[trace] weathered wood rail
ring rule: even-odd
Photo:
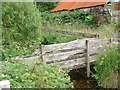
[[[31,62],[37,59],[42,59],[43,62],[48,63],[52,63],[57,65],[62,68],[78,68],[86,66],[87,62],[87,58],[89,58],[90,63],[95,61],[97,57],[97,54],[103,51],[104,51],[105,48],[104,45],[110,43],[110,39],[97,39],[94,38],[90,39],[79,39],[65,43],[54,44],[48,45],[42,45],[40,49],[38,49],[31,55],[25,56],[27,57],[23,57],[20,59],[24,59],[28,61],[29,62]],[[90,43],[87,43],[88,42]]]
[[[27,60],[30,63],[37,59],[41,60],[43,62],[50,64],[50,63],[55,64],[59,67],[63,69],[68,69],[75,68],[73,69],[84,67],[88,66],[87,67],[87,75],[89,78],[90,74],[90,64],[94,63],[97,59],[98,53],[99,53],[105,50],[105,45],[109,44],[110,42],[111,44],[111,39],[102,39],[92,38],[90,39],[79,39],[65,43],[54,44],[48,45],[42,45],[41,48],[36,50],[36,52],[34,52],[34,56],[35,54],[39,54],[37,55],[32,57],[26,58],[24,57],[23,59]]]
[[[43,62],[49,63],[53,63],[57,65],[62,68],[77,68],[81,66],[85,66],[87,64],[87,60],[89,57],[89,61],[90,63],[95,61],[97,57],[97,54],[102,51],[104,50],[104,45],[111,42],[110,41],[109,39],[87,39],[89,40],[85,39],[79,39],[77,40],[66,43],[55,44],[49,45],[42,45],[42,56]],[[89,44],[86,43],[88,42]]]
[[[115,44],[120,44],[120,33],[111,33],[111,42]]]
[[[79,35],[84,37],[93,38],[99,38],[99,35],[98,34],[94,34],[86,33],[76,32],[65,30],[59,30],[47,29],[42,29],[43,31],[52,32],[57,32],[63,34],[75,35]]]

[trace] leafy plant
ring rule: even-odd
[[[42,32],[43,38],[41,43],[45,45],[48,44],[62,43],[68,42],[76,39],[80,38],[82,38],[77,35],[76,36],[70,35],[66,35],[55,32]]]
[[[42,23],[44,24],[48,24],[45,22],[51,22],[49,23],[53,22],[52,23],[54,22],[58,24],[58,26],[61,22],[61,24],[70,23],[75,23],[76,22],[81,23],[81,21],[84,21],[86,16],[87,16],[87,14],[81,10],[76,10],[78,9],[72,11],[58,12],[53,13],[47,12],[42,12]]]
[[[98,61],[97,61],[95,66],[94,68],[96,72],[96,74],[94,76],[97,80],[100,86],[104,87],[105,88],[117,88],[118,86],[118,70],[120,70],[120,68],[118,66],[120,63],[120,59],[119,61],[120,56],[119,53],[118,48],[112,48],[106,51],[101,54],[100,55]]]
[[[57,65],[49,64],[42,63],[38,65],[34,64],[28,64],[31,63],[27,61],[27,64],[26,61],[21,61],[17,59],[13,59],[12,61],[11,59],[11,62],[6,61],[2,61],[1,66],[2,64],[2,74],[0,80],[10,80],[11,89],[12,88],[71,88],[72,86],[71,82],[70,81],[68,74],[67,76],[67,71],[64,70],[64,71],[56,66]],[[38,62],[37,60],[36,62]]]
[[[11,61],[11,62],[6,61],[2,61],[2,65],[1,63],[2,67],[2,75],[0,76],[2,76],[1,80],[7,80],[5,79],[10,80],[10,87],[13,88],[35,88],[36,87],[35,84],[34,80],[31,79],[31,74],[30,73],[32,69],[26,65],[25,61],[15,60],[16,59],[12,60]]]
[[[32,78],[33,76],[35,81],[36,81],[37,87],[44,88],[71,88],[72,86],[71,81],[70,83],[70,79],[67,73],[68,73],[68,72],[59,68],[55,65],[51,64],[47,65],[49,64],[42,63],[41,65],[35,67],[34,74],[32,74]]]
[[[14,58],[18,56],[19,57],[20,57],[33,53],[34,50],[38,48],[40,48],[41,42],[39,40],[35,41],[34,40],[32,41],[24,43],[26,44],[22,43],[14,42],[9,45],[2,45],[1,50],[2,52],[2,56],[1,57],[2,61],[7,61],[5,60],[10,61],[12,57],[13,58]]]
[[[56,7],[58,2],[36,2],[36,0],[34,0],[36,3],[37,7],[41,13],[42,12],[48,11],[51,12],[49,11]]]
[[[88,16],[86,16],[85,21],[85,23],[89,24],[93,24],[94,22],[93,18],[94,20],[94,16],[90,15]]]
[[[11,57],[20,56],[28,54],[30,54],[34,49],[39,47],[42,38],[41,31],[41,18],[40,13],[37,9],[34,3],[32,2],[14,2],[2,2],[2,34],[2,49],[1,47],[2,55],[2,60],[10,60]]]
[[[41,18],[40,13],[37,9],[33,2],[18,2],[20,3],[16,2],[3,2],[2,5],[3,9],[2,10],[2,20],[3,24],[2,22],[3,29],[2,27],[3,33],[3,44],[6,44],[7,45],[12,43],[13,41],[18,42],[24,42],[37,39],[38,38],[40,38],[41,34],[40,36],[41,20],[40,22]]]

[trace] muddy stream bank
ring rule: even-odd
[[[71,70],[68,74],[70,77],[70,78],[74,85],[74,88],[77,88],[75,89],[80,88],[102,88],[100,87],[99,87],[96,80],[94,80],[96,79],[92,77],[92,76],[88,78],[87,76],[86,69],[87,68],[82,68],[80,69],[75,69]],[[92,72],[95,73],[95,72],[92,65]]]

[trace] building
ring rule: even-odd
[[[115,20],[117,20],[117,22],[120,16],[120,0],[61,0],[58,5],[57,7],[56,7],[52,10],[50,11],[53,12],[58,11],[71,10],[78,8],[83,10],[88,13],[90,13],[91,9],[96,9],[97,6],[97,8],[100,7],[102,11],[103,10],[109,12],[110,16],[111,14],[112,20],[112,21]]]
[[[57,7],[56,7],[52,10],[50,11],[52,12],[64,10],[70,10],[78,8],[82,9],[83,8],[87,8],[97,6],[106,6],[106,5],[111,3],[114,2],[116,3],[114,4],[115,6],[114,5],[115,10],[120,10],[120,0],[61,0],[58,5]]]

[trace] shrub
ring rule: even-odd
[[[72,86],[71,81],[70,83],[70,79],[67,73],[68,73],[68,72],[59,68],[55,65],[51,64],[47,65],[49,64],[43,64],[45,63],[42,64],[38,66],[36,66],[36,68],[34,72],[34,74],[32,74],[32,78],[33,76],[35,81],[36,81],[37,87],[42,88],[71,88]]]
[[[51,12],[49,11],[56,7],[58,2],[36,2],[37,8],[38,8],[40,12],[48,11]],[[36,1],[38,0],[33,0]]]
[[[118,66],[120,63],[119,59],[120,57],[119,53],[118,48],[113,48],[111,49],[106,51],[101,54],[100,55],[98,61],[96,61],[96,64],[94,68],[96,72],[96,74],[94,76],[97,80],[100,86],[104,87],[105,88],[117,88],[118,86],[117,87],[118,83],[118,68],[120,71],[120,68]]]
[[[37,41],[32,40],[34,41],[29,41],[24,44],[24,43],[13,42],[9,45],[2,45],[1,50],[2,48],[1,52],[2,50],[2,58],[1,56],[2,61],[7,61],[5,60],[9,61],[12,59],[10,58],[15,58],[17,56],[21,57],[29,54],[33,53],[33,52],[36,48],[40,48],[40,46],[41,42]]]
[[[71,85],[69,77],[67,74],[67,71],[64,71],[56,66],[57,65],[48,64],[44,64],[44,63],[37,65],[31,64],[30,65],[28,61],[27,60],[27,65],[25,61],[15,60],[11,60],[11,62],[6,61],[2,61],[1,66],[2,64],[2,74],[0,80],[10,80],[10,84],[11,88],[70,88],[72,87],[72,83]]]
[[[2,23],[3,29],[2,27],[3,31],[3,44],[9,44],[13,42],[13,41],[18,42],[29,41],[34,39],[34,40],[41,36],[40,33],[41,23],[40,19],[41,20],[40,12],[38,11],[33,3],[34,2],[18,2],[20,3],[16,2],[3,2],[2,5],[3,9],[2,10],[2,19],[3,25]]]
[[[31,77],[31,73],[29,72],[31,72],[31,68],[30,68],[26,65],[24,61],[16,60],[11,60],[11,62],[5,61],[2,62],[2,75],[0,76],[2,76],[1,80],[10,80],[10,87],[13,88],[35,88],[36,87],[35,84],[34,80],[30,79],[33,77]]]
[[[77,36],[70,35],[60,34],[56,32],[50,32],[52,33],[48,32],[42,32],[43,36],[43,38],[41,43],[45,45],[50,44],[63,43],[71,41],[76,39],[80,38],[82,37],[80,37],[76,35]]]
[[[10,60],[9,58],[17,56],[25,55],[26,54],[31,53],[31,51],[39,46],[40,43],[42,38],[41,31],[41,18],[40,13],[37,9],[33,2],[3,2],[2,5],[3,8],[2,9],[2,41],[2,60]],[[38,41],[39,43],[36,42]]]
[[[43,24],[48,24],[45,22],[47,22],[54,23],[52,22],[59,24],[72,23],[74,24],[76,22],[81,23],[82,21],[83,23],[86,17],[87,16],[88,16],[84,11],[75,9],[76,10],[71,11],[57,12],[53,13],[47,12],[42,12],[42,17],[43,21],[42,19],[43,23],[42,21]]]

